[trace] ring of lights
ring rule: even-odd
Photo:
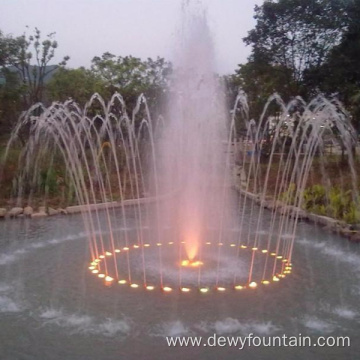
[[[138,289],[142,288],[148,291],[152,291],[157,289],[167,293],[177,290],[183,293],[188,293],[192,291],[196,291],[202,293],[206,293],[212,290],[219,292],[223,292],[229,289],[237,290],[254,289],[261,285],[267,286],[271,283],[276,282],[290,274],[292,270],[292,265],[287,258],[284,257],[275,252],[271,252],[266,249],[261,249],[257,247],[252,247],[244,244],[238,245],[233,243],[228,245],[233,248],[239,248],[239,250],[244,251],[256,252],[265,256],[273,257],[280,261],[281,261],[281,271],[272,276],[272,278],[267,279],[263,279],[259,282],[252,281],[247,283],[237,284],[228,287],[216,286],[209,287],[209,286],[200,287],[196,286],[177,287],[164,285],[162,286],[158,285],[133,283],[123,278],[116,278],[105,273],[102,268],[102,264],[107,257],[118,256],[129,251],[138,250],[142,248],[140,247],[146,248],[164,246],[173,246],[175,242],[169,242],[167,243],[156,243],[155,245],[147,243],[142,245],[138,244],[121,248],[117,248],[112,251],[106,251],[93,260],[89,265],[88,268],[92,274],[103,280],[107,287],[116,283],[122,286],[126,286],[133,289]],[[207,242],[206,245],[212,245],[223,246],[223,243],[215,243]]]

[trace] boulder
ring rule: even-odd
[[[58,215],[58,210],[52,209],[54,208],[49,207],[48,209],[48,213],[50,216],[57,215]]]
[[[7,210],[4,208],[0,208],[0,218],[5,218],[6,214],[7,214]]]
[[[67,211],[66,210],[62,208],[58,208],[57,210],[59,214],[66,215],[67,215]]]
[[[360,243],[360,232],[356,231],[358,232],[354,232],[350,237],[349,240],[352,242]]]
[[[21,214],[23,213],[23,208],[21,207],[16,207],[12,208],[9,212],[9,216],[12,217],[16,217]]]
[[[26,216],[31,217],[31,216],[33,213],[33,208],[29,206],[26,206],[24,209],[23,214]]]
[[[32,213],[31,218],[39,218],[48,216],[46,212],[42,211],[38,211],[40,212],[34,213],[33,214]]]
[[[0,208],[0,219],[2,219],[6,216],[7,212],[8,211],[4,208]]]
[[[40,206],[38,209],[39,213],[44,213],[42,212],[46,213],[47,211],[46,206]]]

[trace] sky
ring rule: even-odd
[[[143,59],[161,57],[172,60],[177,30],[180,26],[181,4],[183,0],[0,0],[0,30],[5,34],[20,35],[26,32],[30,34],[36,26],[41,31],[43,36],[52,32],[56,32],[55,38],[58,42],[59,46],[56,52],[55,63],[61,61],[63,56],[70,55],[69,67],[74,68],[82,66],[89,67],[94,56],[100,56],[107,51],[118,56],[132,55]],[[255,25],[253,17],[255,4],[261,5],[263,0],[184,0],[186,1],[202,1],[207,8],[209,24],[213,35],[217,59],[217,69],[220,74],[233,73],[239,63],[245,63],[252,49],[245,45],[242,40]]]

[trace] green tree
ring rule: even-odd
[[[148,100],[149,105],[154,108],[160,104],[163,93],[167,90],[168,78],[172,70],[171,64],[162,58],[153,59],[149,58],[145,61],[132,56],[118,57],[108,52],[99,57],[93,57],[91,70],[98,76],[105,81],[107,90],[109,95],[116,91],[122,94],[125,100],[129,110],[133,109],[137,99],[140,94],[144,94]]]
[[[64,102],[70,98],[82,106],[87,102],[94,93],[98,93],[103,96],[105,96],[105,82],[90,70],[81,67],[77,69],[72,69],[60,68],[53,76],[46,86],[46,93],[49,101],[57,101]]]
[[[61,62],[57,65],[49,66],[50,61],[53,60],[58,44],[54,39],[55,32],[47,35],[45,40],[41,40],[41,33],[39,29],[35,28],[33,35],[24,35],[14,38],[11,36],[5,36],[0,32],[0,49],[2,54],[0,56],[0,66],[4,67],[11,71],[15,71],[19,77],[19,80],[26,90],[22,94],[23,102],[23,107],[27,108],[33,104],[43,100],[44,83],[51,73],[55,71],[60,66],[65,66],[70,57],[65,56]]]
[[[280,86],[279,82],[286,81],[288,85],[277,90],[280,94],[301,95],[306,96],[307,90],[303,85],[304,74],[309,68],[322,66],[332,48],[338,44],[347,25],[346,7],[347,1],[335,0],[267,0],[260,6],[255,6],[255,18],[257,22],[255,28],[249,32],[248,36],[244,38],[245,44],[253,46],[250,61],[251,65],[239,70],[243,75],[247,71],[251,74],[251,78],[266,89]]]
[[[345,105],[352,112],[354,125],[360,130],[360,69],[359,65],[360,53],[360,5],[359,1],[352,1],[348,0],[347,19],[348,25],[339,44],[332,49],[327,58],[325,63],[320,67],[311,67],[305,74],[305,83],[310,88],[316,88],[328,95],[335,94]]]

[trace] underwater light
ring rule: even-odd
[[[203,293],[207,293],[213,290],[219,292],[223,292],[231,288],[237,290],[255,289],[261,284],[268,285],[272,282],[277,282],[291,273],[292,269],[291,263],[287,259],[275,252],[271,252],[267,249],[262,249],[259,247],[253,247],[242,244],[238,245],[234,243],[226,243],[236,254],[240,249],[251,257],[255,250],[272,257],[273,262],[278,264],[275,274],[271,279],[265,280],[256,278],[256,272],[252,277],[253,280],[246,284],[236,284],[225,283],[220,279],[222,285],[211,287],[204,283],[202,287],[194,285],[181,286],[181,280],[170,283],[166,286],[159,286],[164,293],[176,290],[182,293],[188,293],[194,290]],[[116,261],[121,261],[121,256],[126,258],[125,251],[132,251],[139,248],[148,248],[152,245],[148,243],[143,244],[132,244],[119,249],[114,249],[113,252],[109,251],[105,251],[95,259],[90,262],[88,268],[91,272],[99,277],[105,279],[105,285],[109,286],[116,279],[120,278],[117,282],[122,285],[127,283],[130,288],[137,288],[142,287],[146,290],[151,291],[158,287],[156,284],[150,285],[146,285],[146,278],[143,279],[131,277],[134,282],[126,280],[127,274],[125,268],[116,270],[116,275],[111,273],[114,265],[108,264],[105,270],[100,268],[101,260],[117,253]],[[202,260],[189,259],[181,260],[176,264],[180,267],[184,267],[189,269],[194,268],[194,271],[205,264]],[[171,241],[154,244],[165,247],[180,243],[180,242]],[[203,245],[211,245],[216,248],[225,244],[222,242],[207,242]],[[198,270],[200,276],[203,271]],[[282,259],[279,263],[276,259]],[[181,245],[186,243],[182,240]],[[183,270],[184,272],[191,270]],[[211,261],[208,265],[211,266]],[[106,273],[99,273],[103,271]]]

